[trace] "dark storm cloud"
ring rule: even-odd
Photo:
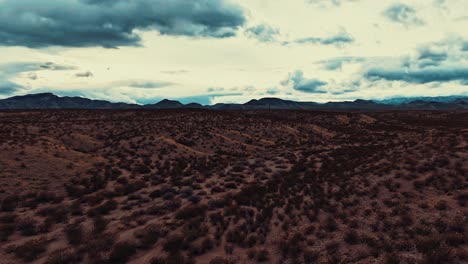
[[[121,83],[125,86],[127,86],[135,88],[150,89],[155,89],[169,86],[173,85],[173,83],[160,81],[129,81],[131,82]]]
[[[0,80],[0,95],[10,95],[14,93],[23,89],[24,87],[15,83],[8,81]]]
[[[309,79],[305,78],[303,72],[299,70],[298,70],[293,73],[289,75],[288,79],[282,82],[282,85],[286,85],[290,84],[294,90],[303,92],[308,93],[327,93],[327,91],[323,90],[323,86],[327,85],[327,83],[317,79]]]
[[[347,44],[353,43],[354,42],[354,38],[352,36],[345,32],[341,32],[337,34],[332,36],[322,38],[320,37],[313,37],[301,38],[291,41],[287,41],[283,42],[283,45],[298,44],[307,44],[328,45],[332,45],[341,46]]]
[[[276,95],[280,93],[280,90],[279,89],[275,87],[276,88],[271,88],[266,91],[267,94],[272,95]]]
[[[413,56],[406,56],[396,60],[393,58],[375,58],[372,60],[368,59],[366,69],[363,74],[366,79],[374,80],[400,81],[415,84],[423,84],[432,83],[431,86],[436,87],[437,83],[452,82],[458,82],[462,84],[468,82],[468,68],[467,61],[468,55],[467,51],[463,50],[463,45],[466,41],[462,38],[458,37],[424,44],[417,49]]]
[[[35,71],[59,71],[72,70],[77,68],[72,66],[56,64],[52,62],[41,63],[39,62],[19,62],[15,63],[8,63],[0,64],[0,95],[7,95],[12,94],[25,88],[24,87],[10,80],[22,73],[27,73],[27,78],[32,81],[36,80],[38,77]]]
[[[92,72],[88,71],[86,72],[77,73],[76,72],[75,77],[84,78],[89,78],[94,76]]]
[[[228,3],[223,0],[120,0],[71,0],[67,1],[47,0],[2,0],[0,4],[0,45],[9,46],[45,47],[50,46],[65,46],[76,47],[99,46],[107,47],[130,46],[139,46],[141,38],[134,30],[155,30],[164,35],[168,35],[221,38],[234,36],[238,28],[245,23],[245,17],[243,11],[239,6]]]
[[[464,51],[468,51],[468,41],[464,42],[462,44],[461,50]]]
[[[41,63],[39,62],[17,62],[15,63],[10,63],[0,64],[0,76],[13,75],[24,72],[28,72],[44,70],[57,71],[71,70],[76,69],[76,67],[67,65],[56,64],[52,62]]]
[[[256,26],[252,27],[246,29],[245,33],[248,37],[255,38],[260,41],[263,42],[270,42],[275,41],[276,38],[279,34],[279,30],[268,25],[264,24],[261,24]]]
[[[415,70],[376,68],[371,69],[366,72],[365,77],[372,80],[377,80],[381,79],[391,81],[402,81],[410,83],[420,84],[424,84],[434,82],[464,81],[468,81],[468,67],[428,67],[430,68],[415,69]]]
[[[417,25],[421,25],[425,24],[423,20],[418,17],[417,14],[416,9],[408,5],[401,3],[397,3],[390,6],[386,9],[384,11],[384,16],[388,18],[390,20],[394,22],[402,24],[406,26]]]
[[[342,69],[343,65],[347,63],[361,62],[365,62],[365,58],[357,57],[339,57],[335,58],[332,58],[325,60],[317,62],[322,65],[324,69],[329,70],[337,70]]]
[[[409,67],[412,63],[416,62],[417,66],[421,68],[423,68],[433,66],[437,66],[439,65],[448,59],[448,54],[444,51],[439,50],[439,51],[424,47],[425,48],[420,48],[418,51],[418,56],[415,61],[411,61],[411,59],[406,59],[406,62],[402,63],[404,67]]]
[[[442,51],[436,51],[426,48],[422,48],[419,50],[419,54],[418,59],[422,60],[429,59],[427,60],[438,61],[442,61],[446,60],[448,56],[446,52]]]

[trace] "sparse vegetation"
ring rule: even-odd
[[[0,239],[4,246],[3,257],[12,264],[34,261],[50,264],[71,263],[104,263],[149,262],[153,264],[176,264],[208,263],[212,264],[253,263],[461,263],[468,262],[466,233],[467,175],[468,171],[467,140],[468,114],[463,112],[431,112],[419,111],[409,112],[347,113],[300,111],[277,111],[219,112],[204,110],[78,111],[38,111],[32,119],[13,111],[0,115],[0,150],[9,155],[0,155],[2,185],[0,192]]]

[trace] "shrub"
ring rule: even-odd
[[[22,235],[27,236],[32,236],[37,234],[37,222],[35,219],[31,218],[25,218],[19,220],[17,226],[18,230],[20,231]]]
[[[93,228],[94,226],[93,232],[99,234],[97,233],[101,233],[106,230],[108,223],[109,225],[109,220],[99,215],[93,218]]]
[[[202,242],[201,246],[202,252],[207,252],[213,248],[214,244],[213,240],[209,237],[205,238]]]
[[[77,223],[73,223],[66,226],[64,230],[68,241],[70,244],[75,245],[81,244],[81,243],[83,239],[83,228],[81,224]]]
[[[441,242],[438,238],[434,237],[423,237],[425,238],[421,238],[416,241],[416,246],[417,250],[423,253],[427,253],[433,251],[441,246]]]
[[[250,249],[247,251],[247,255],[249,259],[254,259],[256,257],[257,253],[258,252],[254,249]]]
[[[317,251],[313,250],[305,250],[304,253],[304,263],[307,264],[316,263],[320,255],[321,254]]]
[[[201,201],[201,200],[200,196],[196,195],[192,195],[188,197],[188,201],[192,202],[192,203],[196,204]]]
[[[82,259],[82,258],[78,253],[71,249],[62,249],[53,253],[49,256],[45,262],[45,264],[65,264],[80,263]]]
[[[388,253],[387,255],[386,253],[384,260],[386,264],[400,264],[401,262],[400,257],[395,253]]]
[[[15,254],[15,256],[22,259],[26,261],[32,261],[38,257],[41,254],[46,251],[47,247],[47,242],[45,238],[40,238],[38,239],[33,239],[28,241],[23,244],[10,246],[7,248],[7,252],[11,252]]]
[[[109,259],[110,263],[126,263],[128,259],[136,253],[136,247],[133,243],[126,241],[122,242],[119,242],[114,245],[109,257]]]
[[[167,230],[163,227],[157,224],[149,224],[144,228],[135,232],[135,236],[139,239],[140,242],[140,246],[144,248],[148,248],[154,245],[159,239],[159,238],[163,237],[167,234]]]
[[[354,245],[359,243],[359,237],[358,233],[354,230],[350,230],[345,233],[344,239],[347,244]]]
[[[464,192],[466,193],[461,193],[456,196],[457,201],[459,205],[464,207],[466,204],[468,200],[468,192]]]
[[[259,262],[264,262],[269,260],[269,251],[266,249],[262,249],[257,252],[256,260]]]
[[[219,256],[214,258],[208,263],[211,264],[233,264],[237,262],[235,262],[225,258],[221,257],[220,258]]]
[[[325,227],[327,231],[332,232],[337,230],[338,229],[338,225],[336,221],[333,217],[328,217],[325,222]]]
[[[38,211],[38,215],[44,216],[50,219],[51,219],[52,222],[57,223],[66,222],[68,219],[68,215],[69,213],[68,208],[63,205],[59,205],[55,206],[50,206],[42,209]]]
[[[118,203],[114,200],[109,200],[94,208],[90,209],[90,210],[88,213],[89,216],[94,216],[99,214],[103,215],[107,215],[108,214],[112,211],[116,209],[117,209]]]
[[[163,245],[163,247],[164,251],[169,252],[177,252],[181,250],[183,248],[184,244],[184,239],[182,236],[176,235],[172,235],[174,236],[169,237]]]
[[[185,256],[183,255],[179,252],[175,252],[171,253],[167,256],[166,261],[167,264],[186,264],[187,262]]]
[[[445,200],[442,200],[438,201],[434,207],[438,210],[443,211],[444,211],[448,209],[448,205],[446,201]]]
[[[150,260],[150,264],[167,264],[166,258],[162,257],[154,257]]]
[[[14,233],[16,229],[16,225],[14,224],[6,223],[8,224],[1,224],[0,227],[0,241],[7,241],[9,237],[10,236]]]
[[[179,219],[188,219],[199,216],[203,216],[205,213],[207,208],[205,207],[207,206],[199,205],[189,205],[179,210],[176,214],[176,218]]]
[[[449,246],[454,247],[456,247],[465,244],[467,239],[463,234],[454,232],[450,232],[452,233],[446,234],[445,239],[446,242]]]
[[[83,212],[80,201],[78,200],[75,201],[70,204],[69,210],[70,208],[70,213],[75,216],[80,216],[84,213]]]
[[[0,205],[1,211],[7,212],[11,212],[15,210],[17,206],[19,200],[17,196],[15,195],[11,195],[6,197],[2,200]]]
[[[451,249],[444,245],[439,247],[433,249],[433,250],[426,252],[424,259],[422,263],[427,264],[452,263],[456,263],[455,258],[453,254]]]

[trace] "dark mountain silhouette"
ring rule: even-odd
[[[435,110],[440,110],[461,109],[468,109],[468,98],[458,98],[448,102],[434,101],[430,101],[418,100],[412,101],[408,103],[400,105],[402,107],[410,109],[414,109]]]
[[[178,101],[166,99],[163,100],[155,104],[151,104],[143,106],[146,108],[165,109],[178,108],[182,108],[184,105]]]
[[[33,94],[21,96],[17,96],[1,100],[0,101],[0,109],[120,109],[139,108],[140,106],[135,104],[119,103],[113,103],[102,100],[95,100],[79,97],[60,97],[50,93],[42,93],[38,94]]]
[[[426,101],[448,103],[455,101],[458,99],[461,99],[466,98],[462,96],[448,96],[428,97],[424,97],[420,96],[422,97],[397,97],[376,101],[378,103],[394,105],[406,104],[410,103],[414,101]]]
[[[277,98],[263,98],[258,100],[254,99],[244,104],[245,106],[252,107],[264,108],[273,109],[296,109],[309,108],[318,106],[318,104],[314,102],[300,102],[288,100],[285,100]]]
[[[439,110],[462,109],[468,109],[468,97],[445,97],[441,98],[433,97],[421,97],[416,100],[406,100],[399,98],[392,103],[392,99],[380,101],[364,100],[359,99],[354,101],[320,103],[310,102],[301,102],[276,98],[271,98],[253,99],[244,104],[228,104],[220,103],[213,105],[203,106],[197,103],[191,103],[185,105],[178,101],[166,99],[154,104],[141,105],[122,103],[114,103],[102,100],[96,100],[80,97],[60,97],[50,93],[41,93],[21,96],[16,96],[0,100],[0,109],[106,109],[135,109],[139,108],[156,109],[200,108],[219,110],[252,110],[261,109],[265,110],[272,109],[287,109],[346,110],[399,110]]]
[[[392,108],[394,106],[373,102],[375,101],[369,100],[365,100],[359,99],[354,101],[336,102],[329,102],[319,106],[321,107],[319,108],[330,109],[368,109],[372,110],[372,109],[376,110]]]
[[[203,108],[204,106],[198,103],[190,103],[185,105],[184,104],[183,108],[192,108],[190,109],[199,108]]]

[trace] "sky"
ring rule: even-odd
[[[35,93],[50,92],[63,96],[81,96],[95,99],[142,104],[155,103],[165,98],[205,104],[226,103],[243,103],[252,99],[275,97],[294,100],[323,102],[362,99],[382,99],[398,97],[468,95],[468,1],[462,0],[247,0],[0,0],[0,98]]]

